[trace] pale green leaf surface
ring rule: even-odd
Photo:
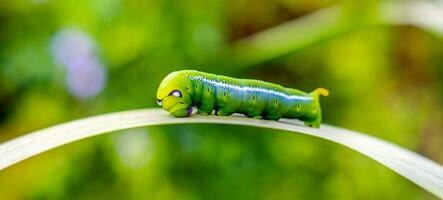
[[[188,118],[176,118],[172,117],[166,112],[160,109],[144,109],[142,110],[137,110],[113,113],[90,117],[58,125],[41,130],[36,131],[6,142],[0,145],[0,169],[3,169],[25,159],[62,145],[67,144],[85,138],[113,131],[136,127],[157,125],[176,124],[206,123],[240,125],[267,128],[311,135],[341,144],[365,155],[388,167],[399,174],[439,197],[443,199],[443,167],[428,159],[413,152],[386,141],[381,140],[368,135],[328,125],[322,125],[320,129],[311,128],[303,125],[298,121],[285,119],[279,121],[275,121],[255,119],[238,116],[233,116],[221,117],[212,115],[210,116],[204,116],[194,115]]]

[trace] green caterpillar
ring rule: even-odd
[[[321,122],[321,110],[319,100],[319,95],[328,96],[329,92],[325,89],[319,88],[310,93],[306,93],[295,89],[285,87],[275,84],[257,80],[243,79],[239,79],[191,70],[175,71],[166,76],[160,84],[157,93],[157,104],[175,117],[185,117],[191,115],[192,111],[192,106],[196,106],[202,115],[206,115],[211,114],[214,109],[215,114],[221,116],[230,115],[234,113],[242,113],[249,117],[277,120],[280,118],[295,118],[304,121],[306,125],[318,128]]]

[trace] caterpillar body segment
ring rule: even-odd
[[[176,117],[184,117],[189,116],[192,112],[192,106],[197,106],[198,112],[204,115],[211,114],[214,109],[216,114],[221,116],[230,115],[234,113],[242,113],[249,117],[277,120],[280,118],[295,118],[304,121],[306,125],[319,128],[321,121],[321,111],[319,99],[320,95],[327,96],[329,92],[325,89],[319,88],[310,93],[306,93],[299,90],[284,87],[280,85],[259,80],[245,79],[239,79],[191,70],[183,70],[171,73],[163,79],[157,92],[157,102],[172,115]]]

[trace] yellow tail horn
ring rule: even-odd
[[[329,91],[326,89],[322,88],[318,88],[313,91],[313,92],[319,95],[326,96],[330,95],[329,94]]]

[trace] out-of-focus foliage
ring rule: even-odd
[[[4,141],[28,132],[62,122],[100,113],[155,106],[155,93],[159,82],[169,72],[180,69],[197,69],[236,77],[261,79],[308,91],[320,86],[328,88],[332,95],[322,99],[324,122],[368,133],[416,151],[443,164],[443,106],[442,102],[443,46],[441,38],[411,26],[364,26],[376,20],[378,6],[386,1],[373,1],[363,4],[359,1],[235,0],[185,1],[163,0],[93,0],[87,1],[19,0],[2,2],[0,6],[0,140]],[[25,161],[0,172],[0,199],[248,199],[434,199],[431,195],[410,182],[368,158],[340,146],[307,136],[260,129],[218,125],[179,125],[164,127],[135,129],[106,135],[68,145]],[[334,5],[344,8],[345,14],[343,20],[360,27],[311,44],[300,51],[289,52],[261,63],[248,66],[227,65],[229,58],[217,56],[219,52],[226,52],[235,41],[303,16],[312,12]]]

